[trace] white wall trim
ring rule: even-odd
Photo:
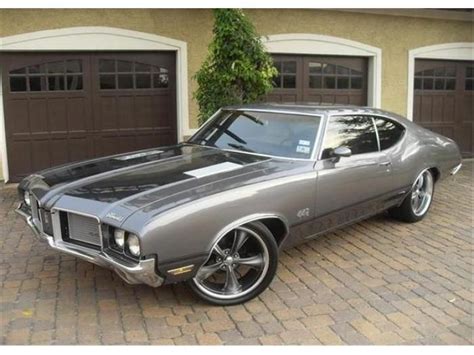
[[[176,52],[176,59],[177,83],[176,87],[177,111],[177,122],[178,140],[182,140],[184,136],[190,135],[193,131],[189,127],[188,96],[188,75],[187,46],[186,42],[152,34],[109,27],[73,27],[33,32],[0,38],[0,51],[94,51],[137,50],[146,51],[169,50]],[[0,146],[4,178],[8,182],[8,166],[5,135],[3,101],[2,92],[0,88]],[[0,72],[0,84],[1,82],[1,70]]]
[[[447,43],[421,47],[409,50],[408,55],[408,74],[407,107],[407,117],[409,120],[413,120],[414,90],[415,61],[417,58],[422,59],[460,60],[474,60],[474,43],[468,42],[461,42],[457,43]]]
[[[268,52],[277,54],[297,54],[320,55],[357,56],[368,57],[369,61],[368,76],[368,105],[374,107],[381,108],[382,82],[382,49],[359,42],[337,37],[324,35],[303,33],[292,33],[290,34],[283,34],[264,36],[262,40]]]

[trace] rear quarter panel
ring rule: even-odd
[[[450,139],[430,131],[410,122],[406,122],[406,132],[401,142],[388,150],[392,160],[394,183],[396,188],[402,188],[406,186],[411,186],[421,172],[426,169],[431,168],[436,168],[439,173],[438,178],[444,178],[449,175],[449,171],[461,162],[461,157],[456,143]]]

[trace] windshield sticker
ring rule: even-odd
[[[311,144],[311,142],[307,140],[299,140],[299,145],[308,146],[312,145]]]
[[[310,148],[306,146],[298,145],[296,149],[296,152],[299,153],[309,154],[310,152]]]
[[[157,150],[153,150],[153,151],[137,153],[129,155],[122,156],[114,158],[116,160],[124,161],[127,160],[139,158],[147,156],[152,155],[163,153],[163,151]]]

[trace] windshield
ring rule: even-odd
[[[189,142],[197,144],[225,149],[238,150],[253,153],[291,158],[309,159],[313,150],[317,133],[320,123],[320,117],[316,116],[297,115],[293,114],[249,111],[223,111],[193,136]]]

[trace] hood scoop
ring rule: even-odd
[[[228,162],[223,162],[225,163],[221,163],[197,169],[184,172],[184,174],[195,177],[196,178],[201,178],[212,175],[216,174],[230,171],[242,168],[242,165],[234,163]]]

